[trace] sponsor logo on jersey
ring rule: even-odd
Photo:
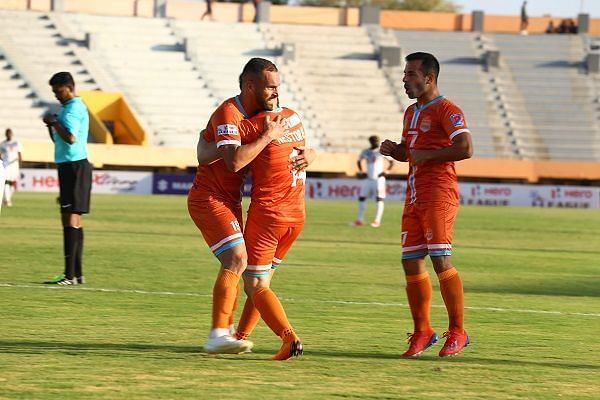
[[[460,113],[455,113],[450,116],[450,120],[454,127],[459,127],[464,125],[464,118],[462,114]]]
[[[423,132],[427,132],[430,130],[431,126],[431,120],[429,116],[427,116],[422,119],[420,126],[420,130]]]
[[[292,128],[299,124],[301,121],[298,115],[296,114],[294,114],[287,118],[286,119],[286,124],[288,128]]]
[[[217,135],[235,135],[235,136],[239,135],[237,125],[224,124],[222,125],[218,125],[217,128]]]

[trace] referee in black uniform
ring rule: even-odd
[[[61,110],[57,115],[49,114],[44,116],[43,121],[49,129],[49,134],[55,146],[55,162],[57,166],[60,190],[60,207],[63,229],[65,268],[64,273],[44,283],[62,285],[84,284],[85,280],[83,275],[82,260],[84,238],[82,214],[89,213],[92,181],[92,168],[87,159],[87,144],[89,129],[89,118],[87,108],[81,99],[75,95],[75,85],[72,75],[68,72],[60,72],[53,75],[49,82],[55,96],[61,104]]]

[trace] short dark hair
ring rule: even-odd
[[[55,74],[54,74],[49,81],[49,85],[54,86],[69,86],[73,88],[75,87],[75,83],[73,78],[71,74],[68,72],[59,72]]]
[[[435,56],[429,53],[421,52],[417,52],[407,55],[405,58],[406,61],[421,61],[421,71],[426,75],[433,72],[437,82],[440,70],[440,66],[438,61]]]
[[[250,78],[250,79],[260,77],[263,71],[277,72],[278,70],[275,64],[270,61],[266,59],[256,57],[249,60],[244,67],[242,72],[239,77],[239,82],[240,88],[242,90],[243,82]]]

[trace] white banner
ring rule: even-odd
[[[94,170],[92,180],[92,193],[106,193],[110,194],[119,193],[125,193],[148,194],[152,193],[152,172],[146,172],[116,171]],[[26,192],[59,192],[59,187],[57,171],[53,169],[21,169],[21,178],[19,182],[19,190]]]
[[[306,195],[308,198],[321,199],[354,200],[358,198],[362,189],[362,184],[365,180],[351,179],[317,179],[309,178],[306,183]],[[406,192],[406,181],[396,180],[387,180],[386,185],[386,199],[396,201],[404,201]]]
[[[548,207],[567,208],[600,208],[600,188],[596,187],[521,185],[514,184],[460,183],[459,187],[461,204],[478,205],[511,206]],[[306,192],[307,198],[322,199],[355,200],[359,197],[362,185],[361,180],[353,179],[316,179],[308,178]],[[388,180],[386,184],[387,195],[386,200],[399,201],[405,201],[406,181],[396,180]]]

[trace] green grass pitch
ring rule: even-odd
[[[253,336],[255,352],[244,355],[209,356],[199,351],[210,326],[211,290],[218,266],[187,214],[185,197],[93,195],[92,214],[85,218],[85,274],[89,284],[80,287],[50,288],[39,283],[62,271],[62,234],[55,194],[17,193],[13,209],[3,209],[0,218],[0,302],[3,314],[0,326],[0,399],[510,399],[600,399],[600,211],[592,210],[462,207],[455,228],[454,261],[462,276],[466,293],[466,325],[473,343],[456,358],[439,359],[440,343],[414,361],[398,358],[406,347],[405,336],[412,328],[400,262],[400,230],[401,204],[388,202],[381,229],[350,227],[357,208],[354,202],[308,202],[308,223],[272,282],[305,346],[305,357],[278,363],[269,360],[279,347],[279,341],[261,321]],[[446,316],[435,276],[431,271],[434,284],[432,320],[439,335],[445,330]],[[372,216],[374,205],[369,203],[367,212]]]

